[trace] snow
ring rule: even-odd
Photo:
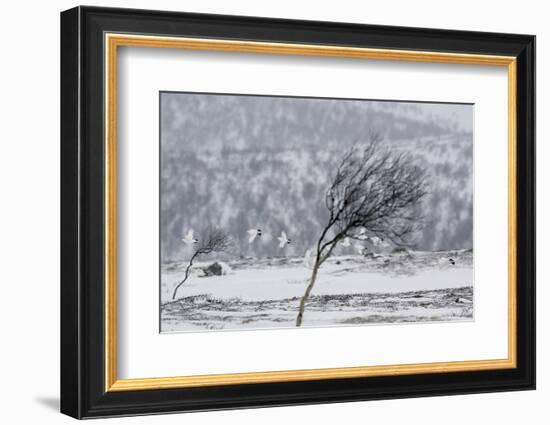
[[[464,319],[473,316],[473,278],[472,253],[464,251],[434,253],[418,252],[380,255],[374,258],[353,255],[330,258],[321,268],[306,310],[304,326],[393,322]],[[200,277],[201,269],[214,261],[197,263],[193,268],[191,277],[178,291],[179,302],[171,303],[172,290],[184,276],[185,263],[164,265],[161,276],[162,284],[162,329],[173,331],[200,329],[212,329],[253,328],[291,326],[297,314],[297,306],[312,273],[301,258],[266,258],[258,259],[250,257],[231,261],[225,268],[227,274],[222,276]],[[447,262],[451,256],[456,262],[455,267]]]
[[[409,291],[417,291],[452,288],[465,286],[471,283],[472,275],[472,269],[468,267],[456,267],[452,270],[426,270],[409,277],[393,276],[377,272],[349,273],[344,265],[335,265],[331,264],[324,268],[315,285],[312,294],[317,295],[358,293],[397,293]],[[271,300],[297,297],[302,295],[308,280],[311,275],[311,270],[304,266],[295,267],[279,267],[275,273],[268,268],[241,270],[237,273],[230,273],[226,276],[215,276],[208,278],[190,280],[181,291],[186,296],[209,294],[217,298],[233,298],[238,297],[245,300]],[[183,276],[179,273],[175,273],[165,279],[167,284],[163,288],[171,288],[178,279]]]

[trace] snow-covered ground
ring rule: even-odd
[[[472,252],[463,250],[443,252],[405,252],[366,257],[354,255],[332,257],[322,266],[314,288],[307,304],[302,326],[324,326],[406,322],[471,320],[473,316],[473,277]],[[176,302],[171,300],[173,289],[184,277],[186,262],[163,264],[161,276],[161,328],[162,332],[183,331],[197,331],[213,329],[251,329],[294,326],[300,299],[304,292],[311,272],[302,258],[257,258],[247,257],[224,263],[224,276],[202,277],[202,268],[211,264],[213,260],[200,262],[193,265],[191,277],[179,289]]]

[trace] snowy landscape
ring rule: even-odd
[[[222,330],[386,324],[474,320],[472,229],[473,225],[473,112],[472,105],[182,93],[161,92],[161,221],[160,320],[161,332],[190,332]]]
[[[346,255],[331,257],[325,266],[308,304],[303,326],[323,326],[469,320],[473,320],[472,252],[463,250],[446,252],[407,252],[382,254],[374,256]],[[174,262],[163,265],[162,304],[161,311],[162,328],[164,332],[233,329],[251,329],[293,327],[299,301],[311,272],[304,259],[280,257],[257,259],[249,257],[222,263],[224,275],[205,277],[202,270],[211,262],[198,263],[193,271],[194,279],[189,281],[183,297],[175,302],[170,301],[173,288],[182,278],[186,264]],[[449,259],[454,259],[455,265],[450,264]]]

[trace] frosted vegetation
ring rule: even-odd
[[[315,287],[307,303],[303,326],[339,326],[402,323],[473,320],[472,251],[379,253],[375,255],[361,256],[354,254],[350,248],[340,248],[337,254],[329,259],[322,267]],[[204,278],[202,268],[208,265],[208,261],[196,264],[179,300],[171,302],[172,290],[184,273],[185,261],[163,264],[161,296],[165,302],[161,308],[161,328],[162,332],[276,328],[294,327],[299,303],[311,274],[303,258],[264,258],[247,257],[224,263],[224,275]],[[449,262],[449,257],[455,261],[455,266]]]

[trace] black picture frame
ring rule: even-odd
[[[76,418],[98,417],[322,403],[535,389],[535,37],[530,35],[490,33],[276,19],[89,7],[78,7],[61,12],[61,412]],[[286,382],[113,392],[105,391],[104,254],[104,197],[105,183],[104,144],[104,36],[106,32],[145,34],[339,46],[514,56],[517,60],[517,340],[517,367],[512,369]]]

